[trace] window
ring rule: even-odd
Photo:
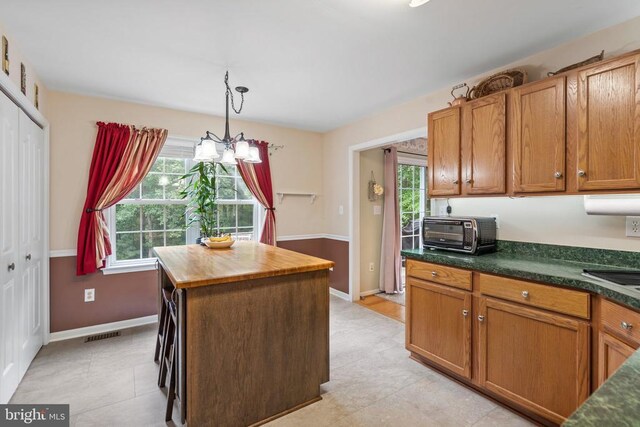
[[[403,250],[408,249],[416,249],[421,247],[421,222],[423,218],[430,210],[430,201],[427,196],[426,191],[427,185],[427,169],[422,162],[411,159],[399,159],[398,170],[398,183],[400,210],[401,244]]]
[[[180,198],[180,193],[186,184],[179,178],[190,170],[194,163],[191,159],[193,142],[173,138],[167,140],[160,155],[145,178],[129,195],[105,212],[110,231],[113,252],[107,263],[106,273],[120,271],[131,271],[131,267],[153,265],[155,260],[152,253],[152,247],[193,244],[199,236],[199,225],[195,223],[188,226],[188,200]],[[261,206],[255,200],[239,175],[235,166],[216,166],[219,204],[217,232],[234,235],[238,239],[251,240],[257,238],[257,231],[262,212]]]

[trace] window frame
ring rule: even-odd
[[[124,199],[104,211],[106,224],[112,241],[112,255],[108,256],[102,271],[104,275],[154,270],[157,269],[157,258],[153,257],[130,260],[117,260],[116,235],[116,205],[134,205],[138,206],[153,205],[188,205],[188,199],[181,200],[171,199],[147,199],[137,198],[135,199]],[[217,201],[219,205],[253,205],[253,238],[256,242],[260,237],[264,216],[264,207],[252,196],[248,199],[225,199]],[[177,152],[190,153],[197,140],[186,138],[168,136],[163,148],[173,155],[166,156],[162,151],[158,157],[175,158],[182,158],[174,154]],[[199,236],[199,224],[195,223],[186,229],[186,240],[194,242]],[[187,165],[189,169],[196,163],[189,157],[181,157],[188,160]],[[236,232],[238,229],[238,216],[236,210]],[[237,175],[223,175],[235,177]]]

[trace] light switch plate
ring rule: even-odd
[[[381,205],[374,205],[373,208],[373,215],[381,215],[382,213],[382,209]]]
[[[626,236],[629,237],[633,237],[640,238],[640,217],[628,217],[630,216],[626,217]]]

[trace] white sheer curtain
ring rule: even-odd
[[[395,293],[402,292],[401,269],[401,247],[400,224],[398,196],[397,173],[398,163],[396,147],[392,147],[385,150],[384,163],[384,210],[381,253],[380,267],[380,290],[389,293]]]

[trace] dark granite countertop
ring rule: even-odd
[[[599,294],[625,305],[640,309],[640,292],[632,288],[589,278],[582,275],[584,269],[640,269],[640,253],[586,248],[581,248],[514,242],[500,241],[498,252],[480,255],[471,255],[439,250],[419,249],[401,251],[402,255],[414,259],[521,279],[530,280],[584,290]]]
[[[606,426],[640,426],[640,350],[638,350],[597,390],[589,397],[563,425],[564,427],[585,426],[601,427]]]
[[[640,269],[640,252],[631,252],[500,241],[496,253],[474,256],[438,250],[402,250],[402,255],[414,259],[517,278],[531,280],[589,291],[634,308],[640,309],[640,292],[626,287],[588,278],[582,275],[584,269]],[[640,350],[638,350],[565,422],[562,426],[640,426]]]

